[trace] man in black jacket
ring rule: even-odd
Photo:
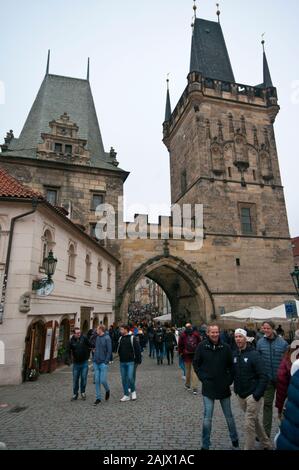
[[[259,420],[258,415],[263,403],[263,396],[267,387],[268,379],[264,362],[260,353],[247,343],[247,332],[240,328],[235,331],[235,341],[238,349],[234,351],[234,390],[238,397],[239,403],[242,409],[245,413],[245,441],[244,450],[254,450],[255,446],[255,438],[258,437],[261,444],[264,449],[271,449],[271,443],[262,425]]]
[[[141,364],[141,351],[139,342],[135,336],[131,333],[128,325],[123,325],[120,329],[121,337],[119,338],[118,349],[117,351],[119,355],[121,376],[124,394],[120,401],[122,402],[129,401],[130,397],[129,393],[131,392],[131,400],[137,400],[134,376],[135,364]]]
[[[204,416],[202,432],[202,450],[208,450],[210,446],[210,439],[214,406],[214,401],[219,400],[227,423],[233,448],[238,449],[239,445],[238,436],[235,423],[231,409],[230,397],[231,395],[230,386],[233,380],[233,361],[231,349],[228,345],[220,341],[220,331],[218,325],[209,325],[207,332],[207,339],[199,344],[196,350],[193,362],[194,369],[199,379],[202,383],[202,392],[204,404]]]
[[[91,346],[87,338],[81,334],[80,328],[76,327],[74,330],[74,334],[69,342],[67,346],[66,355],[66,364],[70,365],[72,356],[73,362],[73,394],[72,401],[77,400],[78,396],[79,386],[79,379],[80,381],[80,388],[82,401],[86,399],[86,395],[85,391],[87,382],[88,368],[88,361],[90,354],[90,350]]]

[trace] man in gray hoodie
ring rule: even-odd
[[[97,335],[95,339],[94,346],[95,344],[93,363],[95,374],[96,400],[94,403],[95,406],[101,403],[101,392],[100,387],[102,384],[106,391],[105,396],[105,400],[108,400],[110,396],[110,389],[107,380],[108,365],[109,363],[112,351],[112,346],[111,339],[109,334],[105,334],[106,329],[104,325],[100,325],[97,329]]]

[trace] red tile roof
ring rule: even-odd
[[[4,169],[0,167],[0,197],[10,197],[15,198],[13,197],[22,198],[31,198],[45,199],[40,193],[36,192],[20,183],[13,177],[7,173]]]

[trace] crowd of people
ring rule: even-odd
[[[119,401],[124,402],[137,399],[136,388],[136,373],[138,365],[142,363],[142,355],[148,346],[148,356],[157,361],[158,366],[163,365],[163,360],[170,366],[174,364],[174,353],[177,348],[179,359],[179,366],[182,370],[186,390],[197,396],[199,383],[202,383],[202,392],[204,412],[202,427],[202,450],[209,450],[211,444],[212,422],[215,400],[219,400],[227,425],[233,449],[239,449],[239,437],[231,406],[231,390],[232,386],[244,415],[244,450],[253,450],[258,440],[263,450],[273,449],[271,438],[274,399],[280,422],[280,431],[275,440],[276,449],[299,450],[299,329],[296,333],[294,341],[290,344],[283,338],[284,333],[281,327],[276,329],[272,321],[264,321],[259,332],[247,329],[239,328],[233,331],[221,331],[217,324],[197,328],[188,323],[180,330],[171,326],[144,320],[139,324],[133,324],[118,326],[112,325],[107,332],[104,325],[100,325],[96,330],[90,330],[86,338],[76,327],[67,349],[66,363],[73,361],[73,401],[78,399],[80,382],[81,399],[85,400],[89,358],[91,352],[92,358],[96,395],[95,406],[101,403],[101,385],[105,391],[105,401],[110,399],[110,389],[107,378],[108,366],[113,360],[113,352],[119,356],[121,382],[123,389],[123,396]],[[263,420],[259,418],[259,411],[263,409]]]

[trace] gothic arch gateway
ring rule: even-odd
[[[199,272],[181,258],[173,256],[160,255],[150,259],[142,264],[130,275],[118,297],[118,304],[119,318],[123,321],[127,320],[128,309],[131,296],[136,285],[142,277],[147,277],[155,281],[165,292],[171,304],[172,316],[173,323],[191,320],[194,324],[198,324],[209,321],[215,317],[215,308],[212,296],[207,285]]]

